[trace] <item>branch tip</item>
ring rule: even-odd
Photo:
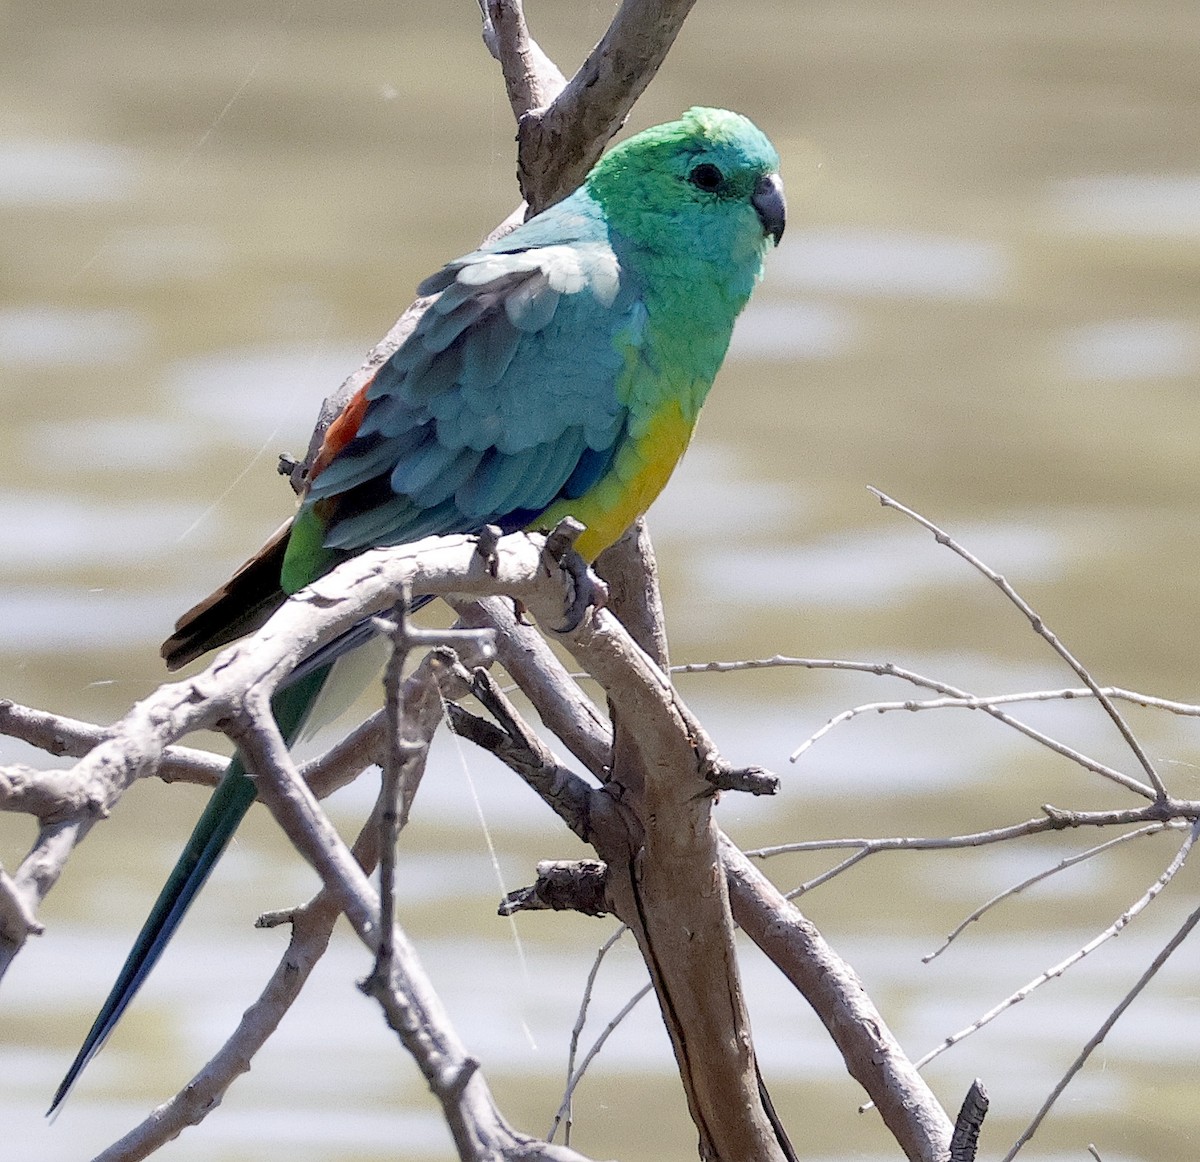
[[[977,1078],[973,1082],[966,1095],[957,1117],[951,1142],[949,1162],[975,1162],[978,1148],[978,1140],[982,1124],[989,1107],[989,1097],[981,1080]]]
[[[610,910],[607,898],[608,867],[603,861],[584,859],[567,861],[542,861],[537,866],[538,877],[534,885],[512,892],[505,896],[498,908],[498,915],[511,916],[518,912],[540,910],[575,911],[594,917],[606,915]]]
[[[744,792],[757,796],[768,796],[777,794],[781,784],[780,777],[764,768],[753,766],[735,768],[722,763],[711,765],[706,775],[707,780],[715,789]]]

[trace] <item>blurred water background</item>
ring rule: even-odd
[[[652,514],[676,662],[796,654],[898,662],[979,693],[1072,685],[1071,677],[990,585],[865,491],[874,484],[936,519],[1007,575],[1102,681],[1197,702],[1197,454],[1200,400],[1200,10],[1189,0],[1128,4],[853,0],[702,3],[630,122],[637,129],[704,102],[749,113],[779,145],[791,206],[788,234],[744,320],[685,466]],[[179,5],[7,0],[0,16],[0,696],[105,723],[163,680],[156,647],[176,615],[235,567],[290,510],[275,455],[302,451],[317,407],[443,261],[470,248],[515,205],[513,123],[472,2],[219,2]],[[315,880],[262,818],[251,819],[140,999],[52,1128],[40,1117],[204,798],[200,791],[145,784],[80,849],[41,913],[49,930],[22,953],[0,995],[0,1156],[54,1162],[87,1158],[177,1089],[220,1043],[279,957],[286,934],[252,930],[255,915],[305,899]],[[443,739],[402,846],[402,919],[506,1112],[523,1129],[544,1133],[559,1098],[568,1035],[592,954],[612,925],[567,916],[493,917],[500,891],[530,881],[536,860],[579,850],[528,792],[488,759]],[[949,834],[1033,817],[1043,802],[1084,809],[1131,799],[976,714],[869,715],[838,729],[792,767],[787,754],[839,709],[912,691],[885,679],[791,670],[678,680],[728,757],[780,770],[786,789],[775,802],[723,801],[721,821],[744,844],[838,835]],[[1098,838],[1072,835],[961,853],[880,855],[804,899],[803,906],[859,971],[908,1051],[917,1055],[1092,937],[1154,881],[1178,840],[1141,840],[1048,881],[992,915],[929,967],[919,957],[987,896]],[[361,946],[343,931],[300,1003],[215,1116],[162,1152],[171,1161],[449,1159],[450,1141],[420,1080],[353,982],[370,967]],[[1194,1159],[1200,1130],[1197,953],[1186,945],[1093,1057],[1025,1156],[1079,1160],[1093,1141],[1106,1162]],[[1193,867],[1118,940],[927,1070],[948,1109],[980,1075],[993,1095],[984,1149],[998,1157],[1096,1027],[1196,901]],[[744,965],[765,1076],[806,1161],[897,1156],[804,1004],[751,947]],[[575,1144],[597,1158],[688,1159],[693,1138],[659,1021],[648,1002],[615,1034],[577,1099]],[[534,33],[569,74],[607,25],[612,4],[529,3]],[[1197,729],[1184,720],[1129,712],[1176,793],[1196,796]],[[1028,717],[1099,758],[1134,768],[1094,705],[1043,705]],[[610,956],[592,1012],[601,1026],[644,978],[629,947]],[[15,868],[32,834],[25,819],[0,819],[0,859]],[[833,863],[832,855],[769,865],[784,888]],[[337,815],[348,831],[371,799],[368,786],[342,796]],[[5,760],[35,761],[28,749],[0,741]]]

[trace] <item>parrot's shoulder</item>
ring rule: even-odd
[[[586,290],[601,308],[612,307],[621,289],[621,265],[608,237],[608,229],[601,209],[583,189],[502,237],[456,259],[420,283],[418,294],[438,296],[430,323],[436,327],[436,317],[457,314],[469,300],[502,303],[511,323],[522,331],[539,331],[549,320],[548,305],[564,295],[573,296]]]
[[[609,223],[602,207],[588,192],[586,187],[581,187],[572,194],[503,235],[484,244],[479,250],[495,253],[501,253],[564,244],[606,242],[609,236]]]

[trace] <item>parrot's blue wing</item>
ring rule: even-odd
[[[636,285],[623,273],[612,248],[574,197],[561,205],[561,220],[525,225],[494,244],[455,261],[421,285],[420,293],[439,295],[407,341],[379,371],[367,392],[367,408],[355,436],[314,480],[307,504],[329,501],[324,544],[335,551],[409,542],[424,536],[476,530],[489,522],[509,531],[527,525],[561,496],[577,497],[605,473],[625,432],[627,411],[617,387],[632,354],[641,347],[645,313]]]

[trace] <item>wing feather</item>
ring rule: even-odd
[[[577,195],[563,203],[560,235],[555,239],[551,211],[495,243],[455,261],[421,285],[420,293],[439,295],[413,333],[380,370],[366,392],[367,408],[356,435],[313,481],[305,505],[327,502],[327,547],[350,550],[475,529],[486,523],[527,523],[563,495],[577,496],[604,472],[625,432],[627,412],[619,393],[620,377],[643,333],[644,309],[634,286],[622,286],[622,271],[593,209]]]

